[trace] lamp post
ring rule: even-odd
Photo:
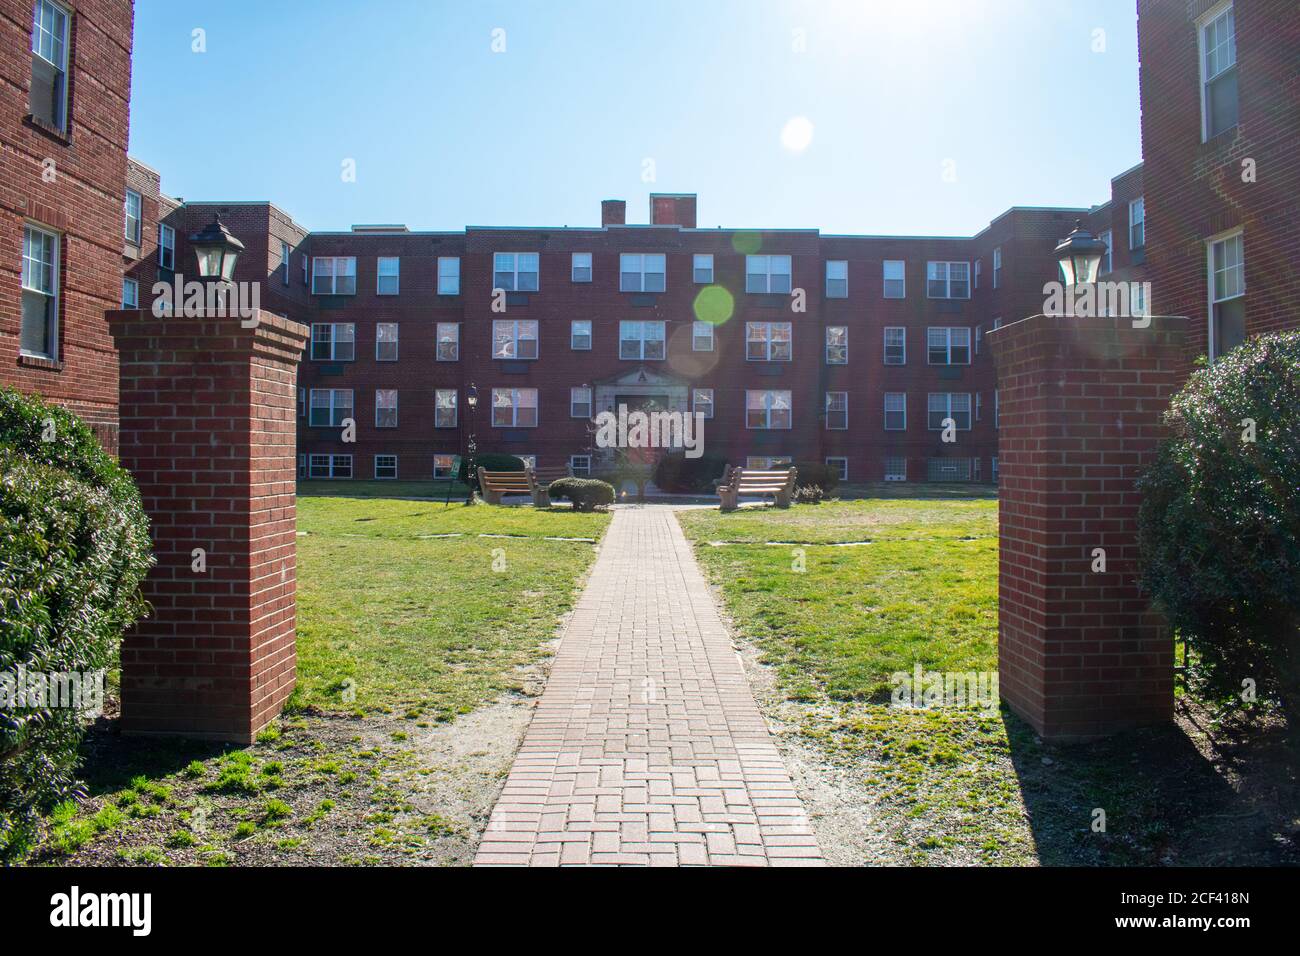
[[[224,315],[224,296],[226,288],[232,283],[236,262],[245,245],[234,237],[220,220],[218,215],[214,215],[213,221],[201,231],[190,236],[189,240],[196,253],[200,278],[211,289],[215,289],[215,297]]]
[[[470,415],[470,426],[466,441],[467,458],[466,463],[467,489],[466,504],[472,504],[475,477],[474,464],[474,457],[476,450],[476,444],[474,431],[476,411],[478,403],[478,390],[472,382],[468,387],[466,395],[466,402]]]
[[[1082,227],[1081,219],[1076,221],[1074,230],[1054,250],[1063,272],[1065,285],[1069,287],[1097,282],[1100,262],[1107,248],[1106,243],[1096,238]]]

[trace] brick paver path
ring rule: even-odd
[[[741,664],[684,535],[667,507],[616,510],[588,583],[571,618],[528,731],[478,849],[476,864],[816,865],[822,862],[803,808],[752,695]]]

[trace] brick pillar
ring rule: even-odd
[[[122,652],[122,725],[124,732],[171,734],[246,742],[275,717],[294,686],[296,562],[295,507],[296,368],[309,332],[304,326],[263,311],[255,328],[242,328],[238,318],[157,318],[144,311],[119,311],[107,315],[120,357],[120,460],[137,481],[150,521],[156,561],[143,588],[153,611],[126,635]],[[194,571],[195,548],[205,551],[206,571]]]
[[[1174,649],[1166,626],[1137,589],[1136,479],[1150,459],[1162,431],[1160,418],[1178,385],[1185,318],[1153,317],[1148,328],[1133,328],[1132,319],[1035,316],[986,334],[997,367],[1000,414],[999,682],[1002,698],[1045,739],[1086,739],[1172,718]],[[1096,548],[1105,549],[1105,572],[1093,572]]]

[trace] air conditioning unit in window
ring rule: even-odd
[[[889,475],[887,474],[884,480],[888,482],[889,481],[904,481],[906,480],[904,476],[895,474],[893,475]]]

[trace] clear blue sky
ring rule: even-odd
[[[523,0],[259,0],[137,0],[130,153],[162,172],[165,192],[194,200],[270,199],[311,229],[345,229],[354,223],[399,222],[418,229],[460,229],[467,225],[596,225],[602,198],[626,198],[629,222],[645,222],[649,192],[698,192],[700,226],[815,228],[832,233],[970,235],[1010,205],[1087,205],[1107,199],[1110,178],[1140,161],[1135,0]],[[783,145],[782,131],[799,116],[811,124],[811,139],[801,151]],[[193,29],[205,29],[207,52],[192,53]],[[344,159],[356,160],[356,182],[341,180]],[[505,53],[491,50],[496,28],[505,30]],[[1105,52],[1093,52],[1096,29],[1105,30]],[[645,159],[653,159],[655,182],[644,182]]]

